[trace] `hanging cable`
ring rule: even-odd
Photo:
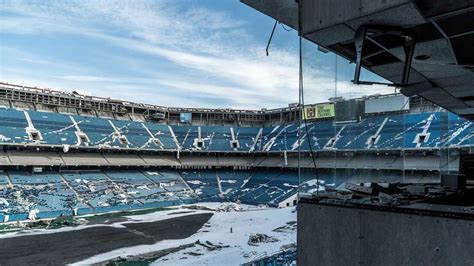
[[[284,24],[281,23],[276,20],[275,21],[271,34],[267,43],[266,50],[266,55],[269,56],[269,47],[273,38],[274,33],[276,29],[277,24],[281,24],[280,25],[284,30],[289,32],[289,31],[293,30],[290,28],[286,28]]]
[[[279,23],[284,30],[289,32],[290,30],[291,32],[292,28],[286,28],[284,24],[279,22]]]
[[[305,131],[308,144],[312,160],[315,171],[315,175],[317,184],[317,188],[316,193],[319,194],[319,187],[320,183],[319,176],[319,172],[315,158],[315,155],[313,149],[309,132],[307,120],[305,118],[301,118],[303,116],[305,105],[304,94],[303,77],[302,54],[302,39],[300,35],[299,40],[299,81],[300,107],[300,120],[299,125],[300,129],[299,132],[301,132],[301,128],[302,124],[301,121],[303,121],[303,124]],[[301,135],[298,137],[301,138]],[[301,147],[301,143],[300,141],[300,145]]]
[[[278,22],[276,19],[270,36],[266,47],[266,55],[269,56],[269,47],[273,37],[276,27],[276,26]]]
[[[300,182],[301,184],[301,172],[300,168],[301,168],[300,162],[301,154],[301,131],[302,123],[303,121],[306,134],[308,144],[313,164],[315,170],[315,174],[317,185],[316,193],[318,196],[319,192],[320,181],[319,178],[319,172],[315,158],[315,157],[311,142],[311,138],[309,132],[307,121],[303,116],[305,105],[304,96],[303,73],[303,63],[302,49],[301,14],[301,1],[298,1],[298,18],[299,52],[299,111],[300,109],[299,118],[298,143],[299,143],[298,152],[298,171]]]
[[[299,109],[298,122],[298,131],[297,135],[298,139],[298,159],[297,163],[298,169],[298,198],[299,196],[300,185],[302,184],[301,175],[301,125],[303,113],[302,112],[303,108],[302,107],[302,99],[301,95],[302,89],[302,53],[301,30],[301,1],[298,1],[298,26],[299,48],[299,89],[298,87],[299,94],[298,111]]]

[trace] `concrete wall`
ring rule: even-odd
[[[292,207],[297,205],[298,195],[299,194],[294,194],[278,204],[278,207],[281,208]]]
[[[474,221],[450,218],[416,215],[333,206],[329,206],[300,202],[298,206],[298,265],[474,265]]]

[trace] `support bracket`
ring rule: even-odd
[[[378,84],[400,87],[404,87],[408,85],[410,71],[416,43],[415,38],[413,33],[407,30],[397,27],[381,25],[362,25],[357,30],[355,36],[356,60],[356,65],[353,82],[355,84],[371,85]],[[405,53],[405,57],[402,78],[400,82],[395,84],[389,83],[365,81],[360,81],[360,75],[362,66],[364,43],[367,38],[382,36],[387,35],[398,37],[403,40],[403,48]]]

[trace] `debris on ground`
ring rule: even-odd
[[[204,254],[191,251],[186,253],[184,253],[192,256],[200,256],[204,255]]]
[[[203,243],[199,240],[194,244],[199,245],[205,247],[208,251],[212,251],[230,247],[231,246],[227,245],[213,244],[212,242],[208,241],[206,241]]]
[[[253,251],[249,252],[244,252],[243,255],[244,258],[248,258],[253,257],[258,254],[257,251]]]
[[[381,192],[379,192],[378,196],[379,202],[380,204],[385,205],[390,205],[394,206],[399,205],[401,204],[399,199],[392,196],[388,194]]]
[[[280,241],[276,238],[265,234],[261,234],[257,233],[258,234],[253,234],[249,236],[248,245],[257,246],[258,246],[259,243],[271,243]]]
[[[180,211],[176,212],[172,212],[166,214],[168,215],[172,215],[183,214],[192,213],[195,211]]]
[[[242,207],[238,204],[234,203],[225,203],[216,208],[217,213],[218,212],[227,212],[242,211]]]
[[[430,204],[436,204],[450,202],[449,206],[462,205],[472,205],[471,202],[474,202],[474,189],[461,192],[454,188],[447,186],[443,186],[437,183],[428,183],[424,184],[414,183],[378,183],[374,182],[356,183],[345,182],[336,189],[324,191],[317,194],[310,194],[311,198],[317,201],[332,204],[364,205],[397,207],[406,208],[412,208],[416,204],[417,208],[431,208]],[[469,209],[469,207],[456,208],[456,212],[467,213],[472,213],[474,209]],[[284,227],[274,229],[277,231],[284,230]],[[447,207],[452,212],[454,207]]]
[[[194,210],[200,210],[211,211],[215,211],[212,209],[204,206],[196,205],[187,205],[189,206],[185,206],[181,207],[184,208]]]
[[[276,228],[271,231],[275,232],[291,232],[296,230],[297,228],[297,222],[295,221],[289,221],[291,222],[287,222],[286,225],[279,227]]]
[[[120,256],[114,259],[102,263],[101,265],[111,266],[120,265],[129,265],[127,264],[136,265],[140,265],[145,264],[147,265],[156,260],[169,254],[182,250],[193,247],[196,243],[190,243],[188,244],[184,244],[177,247],[170,248],[166,249],[138,255],[132,255],[125,257]],[[166,260],[168,259],[163,259]]]
[[[292,244],[282,245],[280,248],[281,251],[289,251],[296,250],[297,247],[296,243],[290,243]]]

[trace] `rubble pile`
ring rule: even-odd
[[[297,244],[295,243],[290,243],[292,244],[282,245],[280,248],[281,251],[295,251],[297,248]]]
[[[225,203],[216,208],[217,213],[218,212],[227,212],[242,211],[242,207],[239,205],[235,203]]]
[[[223,248],[227,248],[230,247],[229,245],[215,244],[209,241],[202,242],[199,240],[194,244],[204,247],[209,251],[219,250]]]
[[[295,221],[289,221],[291,222],[287,222],[286,225],[279,227],[276,228],[271,231],[275,232],[289,232],[296,231],[297,227],[297,222]]]
[[[184,208],[194,210],[200,210],[211,211],[215,211],[212,209],[204,206],[198,205],[190,205],[189,206],[185,206],[181,207]]]
[[[350,183],[346,183],[344,189],[327,189],[326,191],[313,194],[313,198],[323,201],[340,201],[348,203],[361,204],[366,204],[386,206],[393,206],[408,205],[417,202],[427,202],[442,197],[448,197],[455,194],[457,190],[447,187],[442,187],[438,185],[430,184],[425,184],[375,183],[362,183],[356,184]]]
[[[248,245],[254,246],[258,246],[258,244],[263,243],[271,243],[280,241],[276,238],[265,234],[261,234],[257,233],[258,234],[253,234],[249,236]]]

